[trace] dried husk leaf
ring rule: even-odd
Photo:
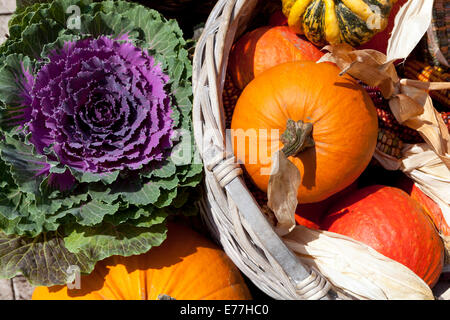
[[[441,237],[443,241],[445,249],[445,259],[444,264],[446,265],[450,265],[450,236],[441,235]]]
[[[448,83],[446,82],[426,82],[418,80],[406,79],[401,79],[400,82],[403,85],[425,90],[443,90],[448,89]]]
[[[371,49],[361,50],[355,50],[347,44],[343,43],[338,45],[329,45],[324,47],[323,50],[329,51],[317,61],[317,63],[326,62],[330,62],[334,63],[342,70],[341,74],[347,73],[357,79],[359,79],[370,86],[379,87],[382,94],[385,98],[389,98],[397,89],[395,86],[395,82],[399,81],[395,68],[392,61],[388,62],[386,60],[386,56],[380,52]]]
[[[401,165],[401,160],[385,153],[376,148],[374,153],[373,156],[385,169],[393,171],[398,170],[400,169]]]
[[[411,119],[418,116],[424,112],[424,107],[417,103],[413,99],[406,95],[400,94],[391,98],[389,102],[390,108],[395,117],[400,124],[406,125],[406,122]],[[418,127],[414,129],[416,129],[421,126],[421,122],[416,122],[410,121],[409,124]]]
[[[432,148],[445,164],[450,169],[450,135],[448,129],[439,113],[435,109],[431,98],[425,90],[411,86],[415,84],[408,82],[404,82],[411,85],[404,85],[400,84],[402,94],[397,94],[389,100],[390,108],[398,122],[418,131],[427,143]],[[434,83],[435,87],[450,88],[450,83]]]
[[[334,62],[342,71],[342,73],[347,73],[371,86],[375,86],[379,87],[382,94],[389,102],[390,109],[398,122],[411,128],[417,130],[424,139],[442,160],[449,169],[450,167],[450,135],[448,129],[439,114],[434,108],[431,98],[425,88],[429,90],[436,89],[450,89],[450,83],[445,82],[435,83],[431,83],[426,86],[417,82],[399,79],[392,60],[388,61],[386,55],[380,52],[373,50],[353,50],[353,48],[344,44],[345,45],[327,46],[323,48],[330,51],[322,57],[318,62]]]
[[[269,180],[268,189],[268,206],[273,212],[277,220],[277,224],[275,226],[275,230],[278,235],[282,236],[289,233],[295,227],[295,217],[293,213],[295,212],[298,202],[297,197],[297,191],[300,186],[301,179],[299,169],[286,157],[285,153],[280,150],[273,155],[272,170]]]
[[[430,197],[440,208],[446,224],[450,226],[450,172],[443,162],[431,149],[428,144],[416,144],[414,145],[406,144],[403,149],[404,159],[401,160],[402,163],[400,169],[415,182],[416,186],[424,193]],[[448,237],[450,235],[441,233],[441,238],[443,238],[447,256],[450,256],[450,243]],[[446,259],[446,264],[450,263],[450,259]]]
[[[427,44],[429,48],[430,52],[432,52],[439,63],[447,67],[450,67],[449,63],[443,53],[439,45],[439,40],[436,33],[432,31],[434,30],[433,25],[430,25],[428,29],[427,30],[427,37],[428,39]]]
[[[294,230],[282,238],[287,246],[297,254],[302,263],[315,268],[331,282],[333,286],[359,299],[382,300],[433,300],[434,296],[429,286],[409,268],[379,253],[370,247],[362,243],[345,236],[330,232],[310,229],[303,226],[296,226]]]
[[[412,1],[407,1],[399,10],[395,17],[395,24],[388,42],[387,53],[388,60],[404,59],[412,52],[426,32],[431,23],[432,19],[433,0],[416,0]]]

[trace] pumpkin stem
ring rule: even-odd
[[[302,120],[296,121],[288,119],[285,132],[281,136],[281,140],[284,145],[282,151],[285,153],[286,157],[294,156],[305,150],[306,148],[311,147],[315,145],[314,141],[311,135],[313,127],[312,123],[303,122]]]

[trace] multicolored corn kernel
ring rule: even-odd
[[[377,139],[377,143],[376,148],[380,151],[386,154],[396,158],[401,158],[402,156],[401,149],[402,151],[403,144],[402,140],[394,133],[390,131],[380,128]]]
[[[375,105],[378,117],[378,124],[380,128],[387,130],[393,133],[399,137],[403,142],[412,144],[417,143],[421,143],[425,141],[423,139],[417,131],[413,129],[398,123],[390,109],[389,105],[388,100],[384,99],[379,88],[375,87],[369,86],[361,82],[359,82],[361,86],[365,89]]]
[[[406,61],[404,68],[404,76],[409,79],[418,80],[426,82],[446,82],[450,81],[450,74],[443,67],[437,66],[432,66],[420,61],[411,59]],[[440,104],[446,109],[450,109],[450,90],[433,90],[429,92],[431,98]]]
[[[441,115],[449,131],[450,131],[450,112],[442,112]]]

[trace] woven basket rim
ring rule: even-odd
[[[266,219],[260,207],[245,184],[240,167],[234,160],[234,153],[227,147],[232,145],[225,129],[225,115],[222,98],[229,54],[234,41],[246,31],[255,9],[261,0],[219,0],[210,14],[201,37],[196,47],[193,62],[193,88],[194,92],[193,121],[195,141],[205,166],[204,192],[200,207],[202,217],[213,235],[222,246],[231,259],[244,274],[259,288],[273,298],[284,299],[355,299],[344,292],[345,288],[337,289],[304,259],[300,260],[286,246]],[[408,31],[403,23],[394,27],[389,43],[387,57],[406,57],[411,44],[419,38],[419,34],[407,44],[401,41]],[[418,0],[413,5],[411,1],[401,14],[402,21],[415,21],[418,9],[424,16],[431,2]]]
[[[236,265],[254,284],[271,297],[277,299],[333,299],[342,298],[342,294],[338,293],[331,289],[331,285],[318,271],[304,266],[291,250],[286,246],[267,221],[240,174],[239,166],[234,159],[232,152],[226,152],[226,146],[229,141],[225,131],[225,119],[222,101],[222,92],[225,80],[228,56],[235,37],[244,31],[258,0],[219,0],[210,14],[201,37],[197,44],[193,61],[193,81],[194,99],[193,116],[194,136],[201,157],[205,165],[204,194],[199,206],[202,217],[213,236],[222,246],[227,254]]]

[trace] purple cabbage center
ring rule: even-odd
[[[169,80],[153,57],[146,52],[127,41],[117,41],[104,36],[97,39],[87,39],[66,43],[61,50],[52,52],[49,57],[49,63],[42,67],[36,76],[31,93],[31,115],[28,123],[32,142],[39,153],[55,157],[60,163],[84,172],[101,173],[127,169],[136,170],[150,163],[160,162],[167,158],[169,150],[172,146],[173,127],[171,97],[166,91],[166,86]]]

